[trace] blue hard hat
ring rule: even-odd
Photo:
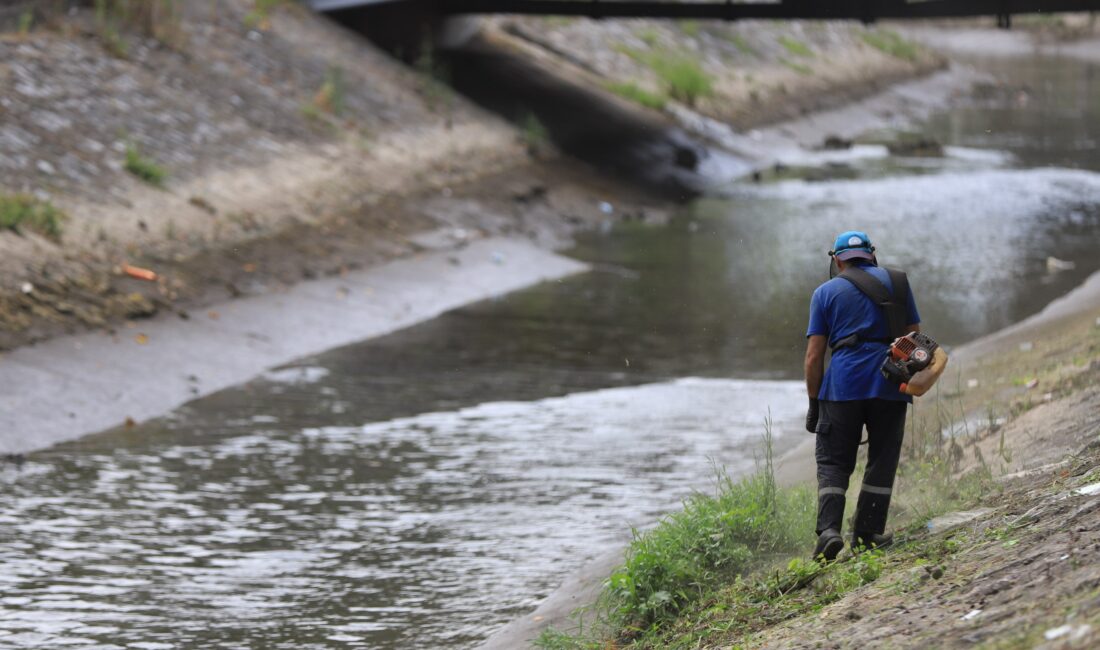
[[[830,255],[834,255],[840,261],[860,258],[865,259],[872,259],[875,249],[866,233],[859,231],[846,231],[837,237]]]

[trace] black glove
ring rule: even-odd
[[[809,405],[806,416],[806,430],[811,433],[816,433],[819,417],[819,399],[811,397],[809,399]]]

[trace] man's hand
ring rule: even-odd
[[[811,433],[816,433],[819,417],[819,400],[816,398],[810,397],[806,418],[806,430]]]
[[[820,392],[824,371],[824,360],[827,343],[827,337],[823,335],[811,335],[808,339],[805,360],[805,376],[807,391],[809,398],[809,407],[806,419],[806,427],[809,432],[815,433],[818,420],[819,409],[817,396]]]

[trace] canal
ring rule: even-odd
[[[583,236],[570,254],[593,264],[593,272],[467,307],[395,334],[308,358],[139,426],[105,433],[46,450],[0,471],[0,646],[16,648],[470,648],[511,619],[528,611],[573,571],[673,508],[693,489],[706,489],[719,467],[734,475],[753,469],[768,419],[780,452],[800,441],[805,399],[800,378],[808,295],[827,275],[827,250],[835,233],[852,227],[869,231],[885,264],[907,268],[927,331],[951,346],[1030,316],[1100,268],[1100,155],[1096,146],[1100,85],[1097,66],[1066,60],[1032,58],[981,62],[1001,83],[986,85],[912,129],[948,144],[943,157],[856,156],[835,180],[792,179],[737,183],[685,207],[665,226],[629,223]]]

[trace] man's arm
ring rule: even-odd
[[[819,393],[823,379],[825,350],[827,346],[827,337],[823,335],[812,335],[808,337],[804,367],[807,392],[810,398],[816,399]]]

